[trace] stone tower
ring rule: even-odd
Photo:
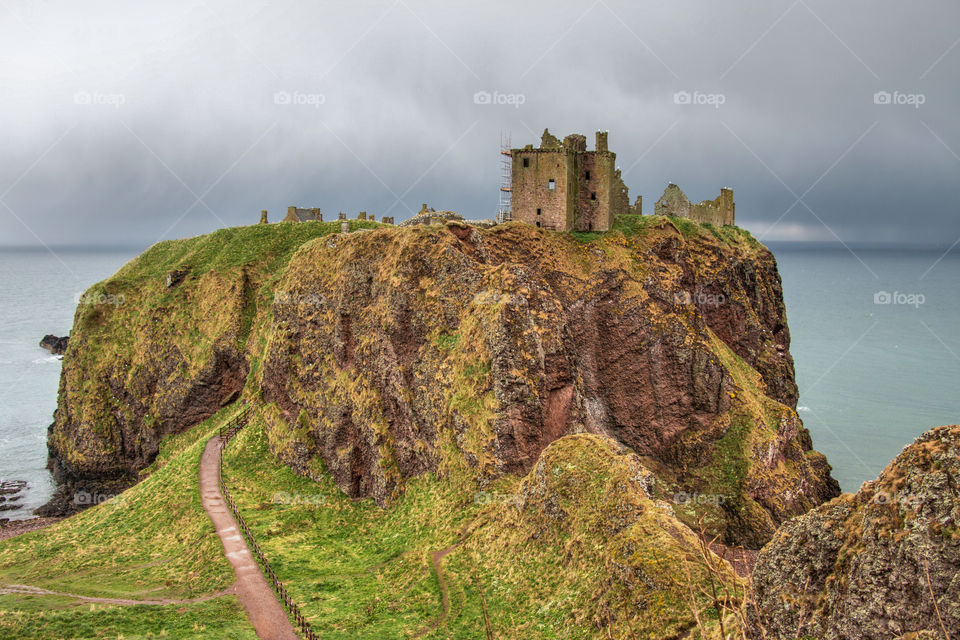
[[[560,231],[607,231],[612,227],[614,215],[628,213],[629,203],[626,189],[615,166],[616,154],[608,150],[608,132],[596,132],[595,151],[587,151],[585,136],[571,133],[562,142],[545,129],[539,149],[529,145],[522,149],[512,149],[512,218],[542,228]]]

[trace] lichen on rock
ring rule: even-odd
[[[843,495],[784,525],[759,555],[753,578],[754,619],[755,637],[778,638],[813,637],[831,639],[876,640],[884,638],[960,637],[960,426],[931,429],[915,440],[873,482],[865,483],[858,493]]]
[[[343,490],[354,497],[371,496],[386,507],[408,478],[452,464],[440,443],[445,437],[474,470],[480,487],[504,474],[526,474],[547,445],[564,435],[585,432],[608,435],[645,458],[673,492],[719,496],[712,504],[678,504],[678,515],[691,523],[710,510],[712,529],[730,543],[761,547],[780,521],[808,510],[837,492],[824,459],[812,453],[809,438],[794,411],[796,392],[779,280],[771,254],[742,235],[722,242],[698,225],[690,237],[665,220],[653,220],[641,231],[610,234],[587,245],[566,234],[546,235],[524,224],[503,225],[488,231],[457,223],[434,227],[388,228],[331,243],[317,240],[304,246],[292,259],[279,286],[299,297],[323,300],[315,309],[276,305],[262,380],[264,399],[277,404],[289,425],[306,411],[316,445],[298,450],[320,458]],[[294,467],[309,468],[310,459],[288,460]],[[729,445],[718,454],[717,442]]]

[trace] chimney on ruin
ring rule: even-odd
[[[608,152],[608,131],[596,131],[596,152],[600,153],[604,153]]]

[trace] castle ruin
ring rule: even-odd
[[[616,154],[608,149],[608,132],[596,131],[594,151],[587,151],[586,137],[580,134],[568,134],[562,141],[544,129],[538,149],[531,144],[519,149],[510,148],[509,137],[502,140],[503,167],[501,187],[502,199],[497,221],[471,221],[477,226],[487,227],[509,220],[517,220],[540,228],[557,231],[604,232],[613,228],[615,217],[623,215],[642,215],[642,197],[638,196],[631,206],[629,191],[616,164]],[[723,188],[717,198],[693,204],[676,184],[670,183],[654,206],[654,215],[678,217],[718,226],[735,225],[735,207],[733,189]],[[453,211],[437,211],[423,204],[419,213],[399,226],[424,225],[463,221],[463,217]],[[290,206],[283,222],[324,221],[320,209]],[[361,210],[356,218],[360,221],[375,222],[375,216]],[[394,224],[394,217],[382,216],[382,224]],[[267,224],[267,212],[262,210],[260,223]],[[337,218],[342,223],[348,219],[342,211]]]
[[[729,188],[722,188],[718,198],[697,203],[691,203],[689,199],[676,184],[670,183],[659,200],[655,203],[654,214],[686,218],[718,226],[733,225],[735,220],[735,204],[733,198],[733,190]]]
[[[510,192],[509,219],[521,221],[541,228],[559,231],[608,231],[613,227],[614,216],[629,214],[642,215],[642,197],[638,196],[634,204],[630,205],[628,189],[615,165],[616,155],[608,149],[608,132],[596,131],[595,150],[587,151],[585,135],[570,134],[561,141],[545,128],[539,148],[528,145],[521,149],[503,150],[510,158],[510,186],[503,189]],[[724,188],[717,199],[693,204],[675,184],[671,183],[655,206],[655,215],[675,216],[720,226],[734,224],[733,189]]]
[[[512,163],[512,219],[522,221],[542,228],[560,231],[608,231],[612,226],[615,215],[630,213],[628,190],[615,166],[616,154],[608,150],[608,132],[596,132],[595,151],[586,151],[586,137],[577,133],[566,136],[562,142],[545,129],[538,149],[531,145],[510,151]]]

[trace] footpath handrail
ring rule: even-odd
[[[250,414],[250,407],[246,407],[225,426],[221,426],[219,433],[222,443],[219,454],[218,469],[218,482],[220,490],[231,512],[254,554],[265,576],[287,611],[291,619],[300,630],[306,640],[319,640],[319,636],[315,633],[297,605],[289,595],[285,586],[272,569],[250,529],[243,518],[223,480],[223,452],[228,442],[249,422]]]

